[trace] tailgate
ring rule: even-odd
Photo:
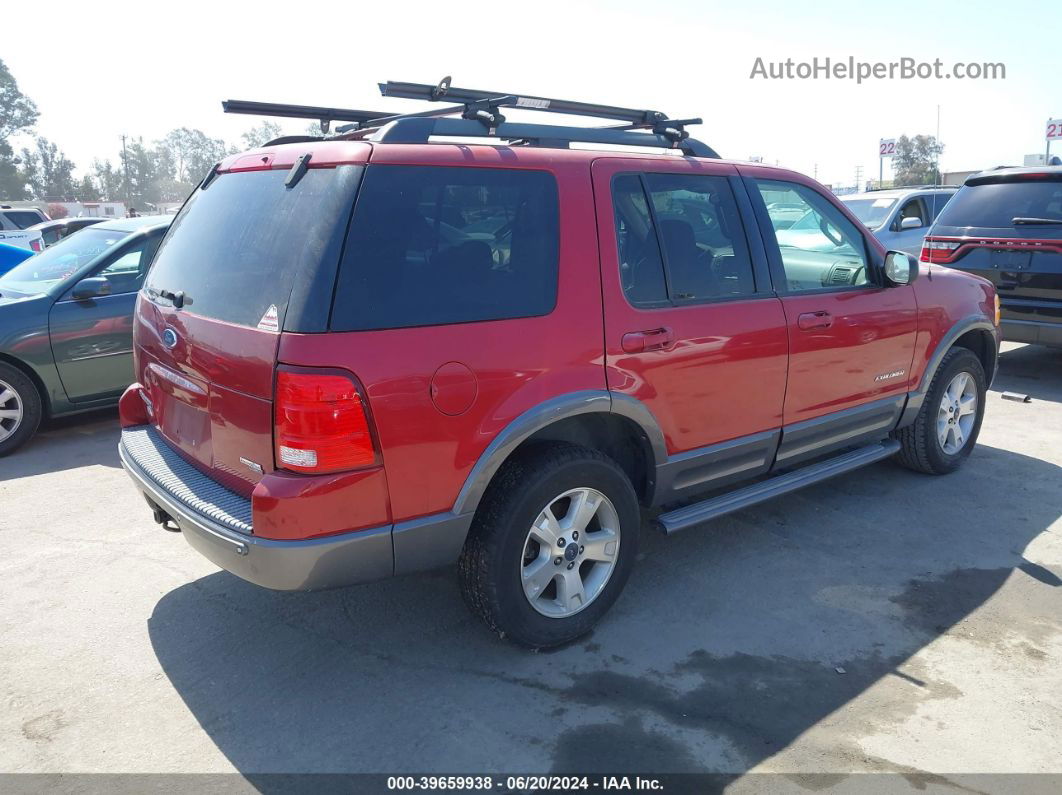
[[[156,257],[138,302],[135,329],[138,377],[152,403],[153,421],[167,442],[192,463],[235,492],[248,496],[264,473],[273,471],[273,387],[280,331],[287,326],[300,331],[325,330],[339,255],[361,170],[353,165],[312,166],[291,180],[292,169],[285,163],[298,155],[281,147],[278,154],[255,156],[253,160],[280,166],[239,170],[248,157],[244,155],[194,193],[175,220]]]

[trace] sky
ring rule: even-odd
[[[864,178],[877,177],[879,139],[938,133],[945,147],[940,167],[949,172],[1021,163],[1025,153],[1043,153],[1046,120],[1062,116],[1062,9],[1056,1],[878,3],[825,1],[809,4],[763,0],[748,3],[678,0],[596,2],[539,0],[529,3],[471,1],[363,3],[347,2],[279,3],[115,1],[104,4],[52,0],[46,25],[32,25],[32,35],[16,36],[9,22],[0,36],[0,56],[41,113],[36,132],[56,142],[83,172],[95,158],[118,160],[122,133],[152,142],[174,127],[194,127],[233,143],[260,118],[222,114],[220,101],[227,98],[388,110],[421,109],[415,102],[380,97],[376,83],[387,80],[432,83],[449,74],[456,86],[661,110],[673,118],[702,117],[705,124],[689,129],[728,159],[760,157],[837,185],[852,185],[859,167]],[[946,71],[955,63],[1004,63],[1006,79],[843,80],[751,78],[756,62],[808,61],[813,58],[873,62],[941,60]],[[302,132],[304,122],[281,122],[287,131]],[[523,117],[547,122],[540,113]],[[1062,141],[1052,151],[1062,156]]]

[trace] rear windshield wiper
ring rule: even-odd
[[[1011,222],[1015,225],[1062,225],[1062,219],[1045,218],[1035,217],[1014,217]]]

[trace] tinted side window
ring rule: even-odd
[[[658,241],[641,179],[638,175],[628,174],[615,176],[612,187],[619,264],[622,288],[627,299],[632,306],[647,307],[670,305]]]
[[[788,291],[799,291],[868,285],[866,243],[860,231],[827,199],[814,190],[798,184],[780,181],[755,180],[765,201],[777,201],[780,195],[786,203],[799,207],[802,214],[789,228],[774,230]]]
[[[39,213],[32,211],[6,211],[5,216],[17,229],[25,229],[46,220]]]
[[[556,306],[559,246],[559,214],[556,181],[549,173],[529,170],[378,165],[367,167],[350,227],[334,299],[331,324],[333,330],[365,330],[446,324],[547,315]]]
[[[677,302],[718,298],[750,294],[754,292],[752,265],[743,227],[729,183],[725,177],[681,175],[649,174],[646,178],[664,252],[672,299]]]

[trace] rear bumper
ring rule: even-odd
[[[1001,324],[1003,339],[1007,341],[1029,343],[1062,348],[1062,323],[1056,322],[1044,322],[1020,320],[1012,320],[1003,318]]]
[[[250,501],[224,489],[171,452],[149,426],[134,426],[123,430],[118,452],[124,468],[149,501],[171,517],[191,546],[216,565],[252,583],[275,590],[315,590],[373,581],[391,576],[395,572],[391,525],[318,539],[295,541],[279,541],[257,538],[250,533]]]

